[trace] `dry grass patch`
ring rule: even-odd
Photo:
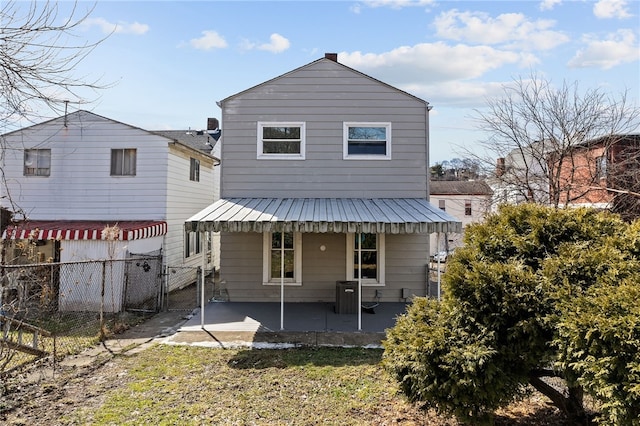
[[[47,391],[24,397],[24,402],[18,409],[0,414],[0,419],[9,424],[75,425],[79,424],[106,425],[118,424],[191,425],[414,425],[453,426],[458,424],[455,420],[423,411],[405,401],[393,380],[380,366],[382,350],[351,348],[314,348],[275,350],[229,350],[179,346],[155,345],[133,355],[122,355],[93,370],[48,387]],[[505,412],[496,422],[501,425],[561,425],[554,413],[544,411],[546,403],[527,405],[526,414],[522,406]],[[545,420],[535,415],[538,411],[545,414]]]

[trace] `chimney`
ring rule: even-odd
[[[219,122],[217,118],[208,118],[207,121],[207,130],[214,130],[219,128]]]
[[[506,170],[505,159],[506,158],[499,158],[497,159],[496,176],[499,177],[503,176]]]
[[[331,60],[335,62],[337,62],[338,53],[325,53],[325,58]]]

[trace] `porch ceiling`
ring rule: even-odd
[[[333,232],[337,233],[356,232],[402,234],[446,232],[460,233],[462,229],[461,222],[424,199],[414,198],[230,198],[219,200],[185,221],[185,230],[190,231],[261,232],[294,231],[320,233]]]

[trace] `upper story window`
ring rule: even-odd
[[[50,176],[51,149],[26,149],[24,152],[24,176]]]
[[[292,159],[297,160],[305,158],[305,124],[301,122],[258,122],[257,159]]]
[[[136,176],[136,149],[111,149],[111,176]]]
[[[439,204],[439,208],[444,211],[446,211],[446,200],[442,199],[438,200]]]
[[[603,178],[607,177],[607,167],[608,163],[606,155],[604,155],[596,158],[596,177],[599,178]]]
[[[465,216],[471,216],[472,214],[472,201],[470,200],[465,200]]]
[[[193,181],[199,182],[200,172],[200,162],[199,160],[194,158],[190,158],[190,180]]]
[[[343,159],[379,159],[386,160],[391,159],[391,123],[369,123],[345,122],[343,126]]]

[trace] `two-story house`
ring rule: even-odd
[[[223,132],[221,143],[221,199],[188,220],[184,225],[188,231],[221,231],[220,278],[225,281],[230,301],[335,302],[340,281],[358,281],[359,300],[404,301],[413,295],[426,295],[426,265],[429,259],[429,236],[436,232],[461,232],[460,222],[429,203],[429,104],[425,101],[339,63],[336,54],[327,54],[320,59],[220,101]]]
[[[14,214],[14,223],[3,232],[4,262],[11,263],[19,254],[14,241],[28,238],[37,242],[38,258],[29,260],[33,262],[50,260],[62,262],[99,259],[121,259],[131,254],[162,253],[164,265],[200,267],[202,250],[214,251],[209,234],[190,233],[184,233],[184,221],[194,213],[213,202],[217,183],[214,179],[214,168],[220,162],[210,153],[216,140],[208,131],[148,131],[85,111],[80,110],[58,118],[2,135],[3,152],[2,163],[3,179],[1,206]],[[105,228],[115,226],[120,230],[113,240],[109,241],[101,234]],[[213,268],[218,255],[207,255],[208,267]]]

